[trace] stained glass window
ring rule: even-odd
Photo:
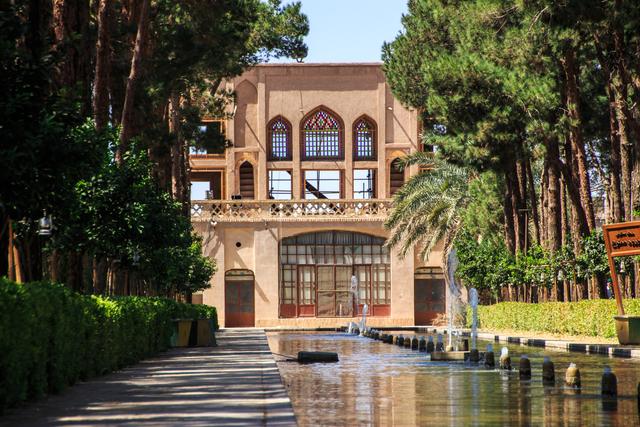
[[[303,138],[304,144],[303,155],[303,159],[339,159],[343,157],[340,123],[331,115],[323,110],[319,110],[310,116],[303,124]]]
[[[374,127],[367,119],[361,119],[354,125],[354,160],[375,160],[375,132]]]
[[[278,117],[270,123],[268,128],[270,145],[269,146],[269,160],[273,161],[282,160],[291,160],[291,148],[290,127],[286,120],[281,117]]]

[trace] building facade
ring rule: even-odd
[[[194,299],[218,307],[220,324],[225,326],[288,327],[337,327],[360,318],[366,303],[369,325],[386,326],[422,325],[431,323],[446,308],[446,291],[440,267],[441,252],[435,250],[427,262],[423,262],[412,252],[403,258],[383,245],[388,234],[383,224],[391,208],[393,194],[417,169],[401,170],[397,160],[409,152],[423,149],[419,142],[419,123],[417,113],[402,106],[391,93],[380,64],[265,64],[256,67],[226,83],[226,89],[236,93],[235,105],[230,106],[230,119],[210,124],[223,129],[229,144],[222,154],[193,153],[190,157],[192,192],[192,221],[197,232],[203,236],[205,254],[216,261],[218,268],[210,288]]]

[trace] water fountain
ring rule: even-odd
[[[478,308],[478,291],[474,288],[469,289],[469,302],[472,309],[472,320],[471,343],[471,350],[477,350],[477,338],[478,316],[477,312]]]
[[[347,329],[347,333],[350,334],[354,334],[357,329],[358,331],[358,324],[355,322],[351,321],[348,326]]]
[[[451,352],[454,348],[454,344],[453,340],[454,332],[457,336],[457,331],[454,331],[454,321],[458,311],[460,292],[455,282],[455,275],[459,263],[456,251],[454,248],[449,254],[447,259],[448,279],[448,284],[450,293],[449,302],[448,331],[449,342],[447,349]]]
[[[469,289],[469,302],[471,306],[472,310],[472,320],[471,343],[471,349],[469,358],[471,362],[478,362],[480,358],[479,353],[477,349],[477,338],[478,316],[477,312],[478,304],[478,291],[474,288]]]
[[[364,304],[362,314],[362,318],[360,326],[361,335],[364,330],[365,332],[366,324],[366,316],[368,312],[368,305],[366,304]]]

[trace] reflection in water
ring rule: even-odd
[[[338,334],[304,333],[269,333],[269,345],[275,354],[295,355],[301,350],[338,352],[340,359],[339,363],[300,365],[279,359],[278,365],[300,425],[450,425],[499,425],[630,426],[639,424],[636,389],[639,378],[640,361],[628,359],[618,359],[508,345],[513,363],[516,367],[520,354],[528,354],[532,368],[532,380],[520,380],[516,370],[507,372],[461,363],[429,362],[423,353],[365,338]],[[618,399],[613,403],[600,397],[600,379],[605,365],[609,365],[618,377]],[[577,363],[582,375],[582,390],[578,395],[564,385],[564,373],[570,362]],[[550,356],[556,367],[555,385],[543,386],[541,369],[544,354]],[[479,348],[484,348],[487,343],[479,343]]]

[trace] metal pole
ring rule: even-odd
[[[608,260],[612,281],[613,288],[617,307],[619,315],[624,315],[624,308],[622,303],[622,299],[618,283],[617,275],[615,269],[615,265],[614,260],[612,256],[608,255]]]

